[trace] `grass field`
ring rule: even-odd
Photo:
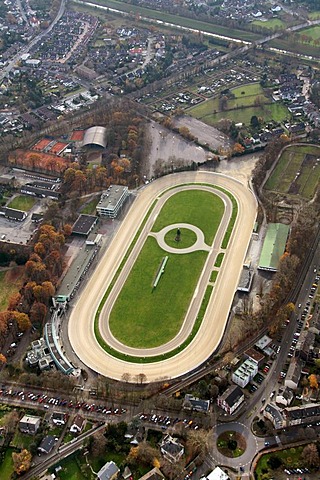
[[[258,480],[262,480],[262,478],[265,478],[265,473],[268,471],[270,478],[277,478],[275,471],[271,470],[268,464],[268,461],[271,456],[276,456],[282,460],[283,464],[279,469],[279,473],[282,473],[285,468],[298,468],[303,466],[303,463],[301,459],[301,454],[304,447],[293,447],[295,448],[286,449],[278,451],[274,453],[264,454],[259,460],[255,472],[255,478]]]
[[[210,125],[214,125],[222,119],[227,118],[232,120],[236,123],[243,123],[248,125],[253,115],[260,117],[266,122],[273,120],[280,122],[289,116],[288,109],[283,105],[279,103],[271,103],[271,100],[266,97],[262,88],[258,82],[253,84],[245,85],[232,89],[231,93],[236,97],[228,100],[225,111],[219,111],[219,98],[212,98],[187,110],[190,115]],[[256,105],[257,98],[259,98],[259,104]]]
[[[268,46],[271,47],[295,53],[306,56],[311,56],[316,58],[320,57],[320,48],[314,45],[301,42],[300,38],[297,33],[293,41],[288,39],[288,40],[280,38],[275,39],[268,42]]]
[[[15,209],[20,210],[27,212],[28,211],[33,207],[37,200],[33,197],[24,195],[17,195],[8,205],[8,207]]]
[[[180,239],[181,240],[177,241],[176,240],[177,229],[174,229],[168,232],[165,236],[165,240],[166,244],[174,248],[181,249],[187,248],[191,246],[196,242],[197,238],[196,234],[192,230],[183,228],[180,229],[181,234]]]
[[[287,26],[286,25],[281,19],[277,18],[273,18],[266,21],[254,20],[252,23],[252,25],[254,25],[258,26],[267,30],[272,30],[285,28]]]
[[[207,252],[199,251],[183,255],[167,253],[160,248],[154,238],[149,237],[138,257],[122,290],[115,303],[110,316],[110,328],[113,335],[121,342],[132,347],[141,348],[152,348],[165,343],[176,335],[179,331],[207,256]],[[204,231],[207,244],[212,243],[223,214],[223,203],[219,197],[204,191],[191,190],[177,193],[166,202],[156,220],[153,231],[158,231],[168,225],[180,222],[194,224]],[[156,288],[152,289],[153,282],[162,259],[166,254],[169,258],[165,270]],[[131,315],[126,314],[130,311]]]
[[[299,31],[300,39],[301,37],[302,36],[306,36],[310,38],[313,42],[320,39],[320,26],[318,25],[302,30]]]
[[[266,190],[278,191],[282,193],[294,194],[298,194],[307,199],[311,199],[313,196],[319,183],[320,175],[320,162],[316,160],[320,157],[320,147],[308,146],[293,146],[285,149],[265,186]]]
[[[16,269],[5,271],[0,272],[0,311],[5,310],[7,307],[9,298],[20,289],[23,283],[21,268],[16,268]]]
[[[0,476],[1,480],[11,480],[14,471],[13,467],[12,454],[14,450],[15,449],[9,448],[7,448],[5,452],[4,458],[1,464],[0,465]]]
[[[215,24],[168,13],[163,11],[155,10],[148,8],[115,0],[97,0],[95,3],[108,7],[120,10],[121,11],[129,12],[150,18],[155,20],[159,20],[190,28],[220,35],[231,37],[237,39],[249,41],[253,41],[261,37],[261,36],[255,33],[247,31],[234,29]]]
[[[315,19],[319,19],[320,17],[320,11],[317,11],[309,13],[309,18],[314,20]]]

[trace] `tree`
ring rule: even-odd
[[[32,324],[37,323],[43,324],[45,320],[47,313],[47,308],[45,304],[37,301],[35,302],[34,302],[32,306],[29,314]]]
[[[93,457],[98,457],[102,455],[106,450],[107,440],[102,431],[100,431],[93,435],[90,447],[90,451]]]
[[[30,469],[32,457],[31,453],[28,450],[24,449],[19,453],[13,452],[12,454],[12,458],[15,472],[19,475],[23,474],[23,473],[28,471]]]
[[[18,325],[19,330],[22,332],[24,332],[31,328],[31,323],[29,317],[26,313],[19,312],[17,311],[13,311],[13,316],[16,321]]]
[[[310,387],[312,389],[317,390],[318,388],[317,376],[315,374],[311,374],[308,378]]]
[[[311,443],[304,448],[302,452],[302,457],[308,466],[313,467],[319,467],[320,463],[319,455],[316,444],[312,443]]]
[[[257,129],[260,127],[260,123],[258,117],[255,115],[254,114],[251,118],[250,123],[252,127],[252,128]]]
[[[7,360],[5,356],[1,353],[0,354],[0,367],[7,362]]]
[[[131,378],[131,374],[126,372],[124,373],[123,373],[121,378],[122,378],[123,381],[127,383],[130,382]]]

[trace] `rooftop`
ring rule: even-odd
[[[289,232],[289,226],[284,224],[276,223],[270,223],[267,228],[267,231],[260,257],[259,264],[259,269],[267,270],[272,271],[277,271],[279,261],[281,257],[285,251],[286,244]]]

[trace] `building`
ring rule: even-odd
[[[259,352],[253,348],[249,348],[251,349],[246,350],[244,354],[247,358],[257,363],[258,366],[261,366],[265,359],[265,356],[260,352]]]
[[[310,330],[305,330],[303,331],[302,331],[300,336],[296,345],[295,356],[300,358],[302,361],[307,362],[312,356],[313,351],[313,347],[315,340],[315,334],[309,331]]]
[[[267,228],[267,232],[264,241],[261,253],[258,267],[260,270],[264,270],[273,272],[277,272],[278,265],[281,257],[285,251],[286,245],[287,240],[289,232],[289,226],[284,224],[276,223],[270,223]]]
[[[65,425],[68,419],[68,417],[66,413],[62,412],[53,412],[51,419],[54,424],[60,426]]]
[[[303,406],[287,407],[289,408],[284,409],[283,414],[285,427],[286,426],[302,425],[306,423],[312,423],[320,420],[320,404],[315,404],[307,404]]]
[[[172,437],[169,434],[164,437],[162,442],[161,443],[160,448],[161,452],[166,459],[171,462],[174,463],[178,462],[183,455],[184,453],[184,447],[183,445],[179,443],[177,439]]]
[[[101,196],[101,198],[96,208],[97,212],[101,217],[116,218],[118,214],[126,200],[129,195],[128,187],[124,186],[114,185],[110,185],[107,191],[104,191]]]
[[[84,136],[82,144],[82,147],[99,147],[106,148],[107,142],[107,131],[105,127],[99,126],[93,126],[86,130]]]
[[[272,342],[272,339],[266,335],[265,335],[259,339],[255,344],[255,347],[262,351],[265,351]]]
[[[293,390],[297,390],[301,375],[301,365],[298,359],[293,359],[290,363],[284,383],[285,387],[287,387]]]
[[[284,424],[284,420],[281,411],[276,405],[272,404],[267,404],[263,412],[264,417],[271,421],[272,425],[273,424],[274,428],[278,429],[283,428]]]
[[[217,398],[217,402],[218,406],[222,408],[227,414],[232,415],[236,410],[244,401],[244,394],[239,386],[230,386],[224,393]]]
[[[204,400],[194,397],[190,394],[186,394],[185,397],[183,405],[184,410],[185,409],[194,410],[200,412],[207,413],[209,410],[210,405],[210,401],[208,400]]]
[[[70,428],[70,432],[75,433],[81,433],[81,432],[83,429],[85,424],[85,420],[82,416],[78,415],[76,415],[73,420],[72,424]]]
[[[27,217],[27,213],[23,211],[6,207],[2,207],[0,210],[0,215],[2,215],[11,220],[18,221],[23,221]]]
[[[113,461],[109,461],[101,468],[97,474],[97,479],[102,480],[112,480],[116,478],[119,472],[119,468],[117,466]]]
[[[276,403],[282,405],[280,406],[288,407],[292,401],[294,397],[293,391],[288,388],[286,388],[281,392],[279,392],[276,396]]]
[[[52,450],[55,444],[55,439],[53,436],[49,435],[45,436],[47,437],[44,437],[40,444],[38,448],[38,450],[40,453],[49,454]]]
[[[72,234],[77,235],[81,235],[88,236],[98,221],[98,217],[93,215],[80,214],[73,226],[72,230]]]
[[[221,468],[217,466],[216,468],[205,477],[203,477],[199,480],[230,480],[230,478]]]
[[[253,379],[258,372],[258,364],[250,359],[246,359],[234,373],[233,371],[232,377],[232,381],[236,384],[243,388]]]
[[[139,480],[165,480],[165,478],[159,468],[155,467],[154,468],[141,477],[140,478]]]
[[[40,426],[41,420],[41,418],[39,417],[24,415],[20,421],[19,424],[19,430],[24,433],[31,434],[36,434]]]
[[[250,292],[254,276],[254,270],[247,266],[243,266],[237,290],[240,292],[248,293]]]

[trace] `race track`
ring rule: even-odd
[[[70,315],[68,327],[69,338],[73,349],[83,363],[95,371],[105,376],[120,380],[124,373],[130,373],[133,382],[136,375],[144,373],[147,382],[176,377],[186,373],[203,363],[217,348],[221,340],[239,278],[255,220],[257,206],[255,198],[247,187],[232,178],[209,172],[185,172],[164,177],[150,184],[140,191],[129,212],[96,269],[81,294]],[[191,182],[217,185],[231,192],[238,202],[238,215],[222,266],[201,326],[196,336],[187,348],[172,358],[157,363],[130,363],[115,358],[106,353],[97,342],[94,333],[94,316],[101,300],[148,210],[160,193],[177,185],[186,184]],[[197,308],[204,292],[208,279],[201,277],[194,298],[194,308],[189,308],[189,320],[185,322],[185,335],[192,326]],[[103,311],[100,329],[103,336],[110,338]],[[124,280],[134,261],[133,255],[125,266],[123,276]],[[222,223],[219,237],[221,242],[230,211]],[[155,353],[143,350],[133,352],[143,358]],[[157,353],[170,350],[173,345],[157,347]],[[144,241],[144,237],[140,236],[136,248],[137,254]],[[113,292],[114,298],[109,301],[111,306],[121,286],[121,282]],[[147,232],[154,220],[154,213],[149,219],[145,232]],[[219,250],[216,240],[213,247],[216,254]],[[225,199],[226,211],[230,209],[227,199]],[[175,342],[181,342],[181,338],[176,338]]]

